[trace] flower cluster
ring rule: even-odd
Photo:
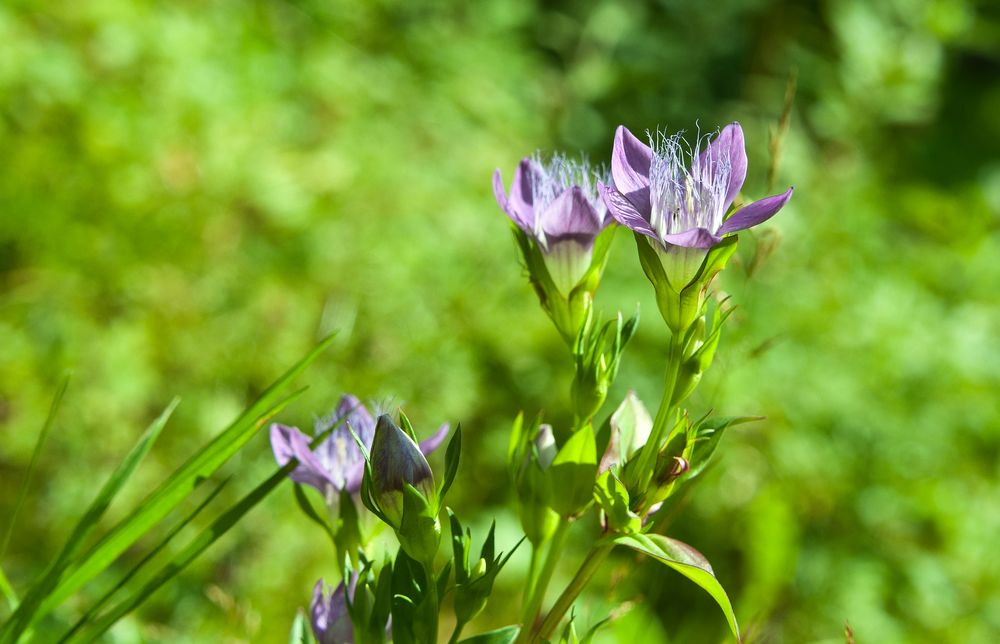
[[[690,144],[679,134],[651,133],[647,145],[622,126],[615,134],[609,171],[562,155],[524,157],[516,169],[508,192],[498,169],[492,178],[496,201],[509,220],[523,260],[540,303],[571,352],[573,372],[569,418],[516,415],[506,457],[521,525],[532,554],[522,599],[520,623],[470,639],[508,644],[549,641],[587,582],[615,546],[629,548],[668,566],[695,581],[717,601],[737,639],[740,635],[729,599],[706,560],[692,547],[660,534],[673,504],[707,467],[726,429],[753,417],[693,417],[683,405],[713,361],[731,307],[711,305],[711,284],[735,252],[738,232],[766,221],[790,201],[792,190],[747,204],[738,200],[748,172],[743,129],[732,122],[713,137],[698,137]],[[497,577],[514,551],[496,553],[493,525],[476,557],[472,553],[472,533],[443,502],[458,472],[462,430],[453,433],[437,476],[427,459],[450,433],[447,423],[421,442],[405,413],[372,415],[355,396],[344,395],[331,415],[316,421],[312,438],[292,426],[272,425],[271,442],[277,463],[291,468],[292,481],[319,490],[331,511],[340,508],[337,522],[327,522],[295,491],[306,512],[329,531],[344,567],[341,583],[330,592],[322,580],[315,585],[310,615],[315,638],[322,644],[345,642],[436,643],[443,597],[449,593],[454,626],[450,641],[457,642],[464,627],[486,608]],[[600,423],[601,413],[618,373],[625,347],[636,332],[638,315],[600,320],[593,305],[615,232],[621,227],[634,233],[641,268],[653,285],[659,310],[670,331],[663,394],[653,415],[633,391]],[[579,572],[546,611],[547,589],[567,545],[570,527],[590,516],[598,529]],[[390,528],[399,548],[376,565],[369,539],[358,536],[358,512]],[[449,516],[451,555],[440,567],[443,509]],[[578,639],[571,616],[558,641],[588,641],[593,633]]]

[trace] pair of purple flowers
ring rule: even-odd
[[[271,425],[270,438],[275,458],[279,465],[285,465],[293,458],[298,459],[298,465],[289,476],[293,481],[313,487],[322,493],[326,499],[333,500],[342,490],[354,495],[360,491],[364,471],[365,459],[352,433],[356,434],[367,450],[371,450],[376,430],[376,422],[367,408],[354,395],[344,394],[333,413],[316,421],[314,431],[317,436],[333,428],[329,436],[314,450],[310,450],[311,439],[297,428],[276,424]],[[419,444],[420,452],[426,456],[436,450],[448,435],[450,427],[446,422],[431,436]]]
[[[709,249],[721,242],[726,235],[760,224],[776,214],[789,200],[793,190],[754,202],[726,216],[746,180],[747,162],[743,131],[738,122],[728,125],[702,150],[700,137],[693,148],[679,135],[651,134],[647,146],[622,125],[617,129],[613,148],[610,177],[584,162],[573,162],[559,155],[546,164],[537,157],[523,159],[516,170],[509,194],[505,192],[499,169],[495,172],[492,183],[500,207],[527,236],[535,241],[543,254],[552,279],[564,293],[572,289],[588,271],[594,240],[613,220],[648,239],[661,256],[684,254],[703,258]]]
[[[294,458],[299,463],[289,476],[295,482],[313,487],[322,493],[330,505],[344,492],[355,496],[359,493],[364,475],[365,459],[355,437],[371,452],[378,424],[369,411],[354,395],[344,394],[333,413],[314,422],[314,430],[316,437],[329,430],[329,434],[314,450],[310,449],[311,438],[295,427],[273,424],[270,429],[271,446],[277,463],[283,466]],[[319,644],[339,644],[353,642],[353,630],[347,603],[353,598],[356,576],[348,586],[343,582],[327,593],[322,578],[315,584],[310,609],[311,626]],[[427,464],[411,446],[411,453],[404,450],[393,454],[412,454],[408,460],[397,455],[393,474],[400,474],[396,470],[424,469],[430,474]],[[436,450],[448,435],[450,427],[446,422],[430,437],[419,443],[419,452],[425,456]],[[390,434],[399,440],[410,440],[397,429]],[[381,417],[378,422],[385,428],[395,427]]]

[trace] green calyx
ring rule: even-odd
[[[735,252],[738,239],[736,235],[727,236],[720,243],[705,251],[683,248],[664,250],[646,236],[639,233],[634,233],[641,265],[646,276],[654,286],[658,308],[669,328],[675,333],[684,333],[690,328],[702,311],[709,287],[715,276],[724,269],[729,260]]]
[[[563,339],[571,347],[590,316],[596,291],[605,266],[616,227],[611,226],[598,235],[590,249],[586,249],[573,242],[558,242],[547,252],[515,225],[512,229],[532,285],[543,308],[552,320]]]

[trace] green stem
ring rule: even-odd
[[[537,622],[551,578],[561,557],[570,528],[570,520],[561,517],[559,523],[553,535],[549,541],[545,561],[532,589],[522,615],[522,629],[517,642],[524,642],[528,634]]]
[[[527,612],[537,583],[537,579],[539,572],[538,568],[540,551],[547,541],[543,541],[538,544],[531,543],[531,555],[528,574],[527,585],[523,595],[522,610],[522,620],[527,618]]]
[[[439,600],[437,592],[437,581],[432,561],[424,564],[425,575],[427,579],[428,607],[426,618],[428,620],[427,625],[427,630],[428,642],[438,642],[439,618]]]
[[[664,382],[663,396],[656,416],[654,420],[650,436],[639,455],[639,461],[635,470],[641,478],[639,489],[644,489],[651,478],[656,456],[671,418],[676,407],[672,403],[675,388],[683,359],[683,342],[686,331],[682,330],[673,334],[670,341],[667,366]]]
[[[458,620],[450,638],[448,644],[456,644],[459,640],[460,635],[466,623]]]
[[[573,603],[613,549],[613,545],[604,545],[592,549],[577,572],[573,579],[560,596],[539,627],[532,632],[530,642],[537,642],[541,638],[549,638]]]

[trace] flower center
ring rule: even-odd
[[[535,153],[532,158],[533,175],[530,182],[532,193],[532,205],[536,214],[534,229],[535,236],[544,249],[548,249],[548,240],[542,227],[543,219],[542,215],[557,198],[566,190],[577,185],[583,192],[587,200],[602,219],[606,217],[606,206],[597,191],[597,182],[610,183],[610,172],[603,166],[594,167],[585,159],[571,159],[561,154],[555,154],[547,161],[543,160],[540,153]]]
[[[714,234],[721,226],[723,221],[726,194],[732,167],[727,155],[712,154],[710,150],[702,150],[703,141],[707,142],[708,137],[698,136],[693,147],[683,138],[683,132],[668,136],[660,131],[649,135],[653,153],[649,172],[651,209],[650,222],[651,226],[661,239],[667,235],[684,232],[696,228],[704,228]]]

